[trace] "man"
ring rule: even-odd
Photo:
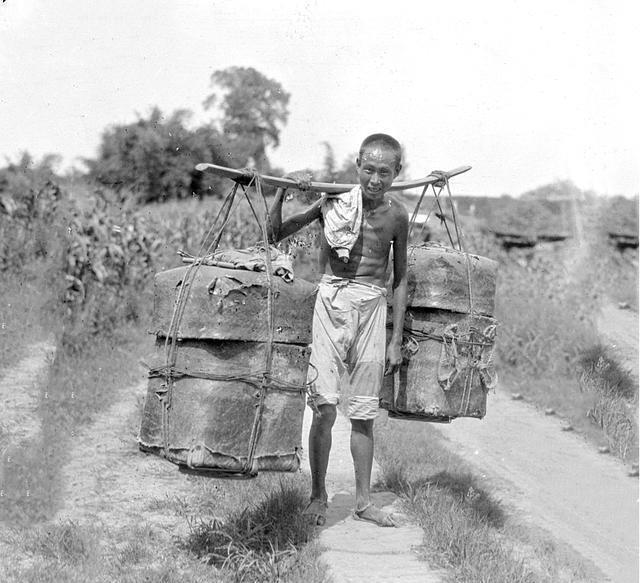
[[[341,397],[348,402],[348,416],[351,422],[351,451],[354,464],[356,488],[356,506],[353,518],[372,522],[380,526],[395,526],[391,516],[372,504],[370,498],[370,483],[374,449],[373,424],[378,411],[379,394],[384,374],[392,374],[401,362],[400,346],[407,299],[407,248],[408,216],[403,204],[389,197],[387,191],[401,170],[401,146],[395,139],[385,134],[373,134],[363,141],[356,161],[359,184],[350,192],[336,198],[324,197],[304,211],[282,221],[283,189],[278,189],[270,214],[273,240],[279,241],[318,219],[323,226],[319,259],[322,276],[314,309],[311,363],[316,378],[311,399],[316,406],[309,438],[309,454],[312,477],[311,501],[303,512],[319,525],[325,524],[328,497],[325,482],[331,444],[331,431],[336,418],[336,407]],[[393,249],[393,331],[385,353],[386,335],[386,283],[390,249]],[[308,180],[295,173],[289,176],[297,181],[301,189],[308,187]]]

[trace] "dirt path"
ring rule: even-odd
[[[4,449],[10,444],[16,444],[32,437],[39,431],[40,425],[38,417],[35,411],[39,402],[41,381],[53,359],[55,352],[55,341],[51,338],[32,345],[27,356],[23,358],[14,366],[3,372],[0,382],[0,403],[3,411],[0,417],[0,446]]]
[[[470,419],[457,419],[449,425],[434,425],[450,443],[453,449],[474,466],[481,475],[488,478],[496,496],[516,511],[519,516],[546,530],[555,538],[569,544],[583,556],[597,565],[612,582],[621,583],[638,582],[638,479],[627,477],[624,465],[612,457],[600,455],[578,435],[562,431],[561,419],[544,416],[531,406],[511,399],[501,392],[489,395],[487,416],[481,421]]]
[[[158,527],[157,532],[176,535],[186,533],[186,524],[184,518],[173,513],[154,509],[154,503],[172,497],[188,497],[192,489],[187,476],[177,471],[175,466],[155,456],[142,454],[138,448],[137,439],[142,402],[146,391],[146,381],[119,392],[110,408],[101,413],[92,424],[84,429],[77,437],[68,463],[61,472],[66,487],[64,508],[56,515],[55,520],[98,521],[113,530],[134,525],[147,524]]]

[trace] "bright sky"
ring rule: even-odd
[[[59,152],[67,165],[96,154],[102,131],[110,124],[131,122],[157,104],[166,114],[181,107],[195,111],[197,120],[207,119],[201,103],[211,91],[209,80],[212,71],[235,65],[253,67],[279,82],[291,93],[290,116],[272,160],[287,170],[322,166],[324,140],[332,144],[339,162],[356,150],[364,136],[379,131],[392,134],[404,145],[409,178],[417,178],[434,169],[446,170],[469,163],[474,169],[452,182],[455,194],[515,194],[558,179],[572,179],[579,187],[609,194],[637,195],[640,182],[640,136],[637,113],[640,102],[640,77],[637,64],[639,49],[635,0],[444,1],[440,2],[333,0],[171,0],[111,0],[104,2],[81,0],[4,0],[0,5],[0,155],[14,159],[24,149],[37,156]]]

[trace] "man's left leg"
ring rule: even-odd
[[[373,461],[374,443],[373,428],[374,420],[365,420],[351,419],[352,430],[350,444],[354,465],[356,488],[356,506],[354,514],[355,519],[371,522],[379,526],[392,527],[396,525],[391,515],[372,505],[370,497],[370,485]]]

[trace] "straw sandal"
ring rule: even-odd
[[[328,504],[326,500],[318,499],[311,499],[308,504],[302,512],[302,516],[307,517],[313,525],[322,526],[326,523],[326,515]]]
[[[397,525],[390,514],[383,511],[375,506],[371,503],[368,503],[364,508],[355,510],[352,517],[356,520],[368,522],[372,523],[380,527],[396,527]]]

